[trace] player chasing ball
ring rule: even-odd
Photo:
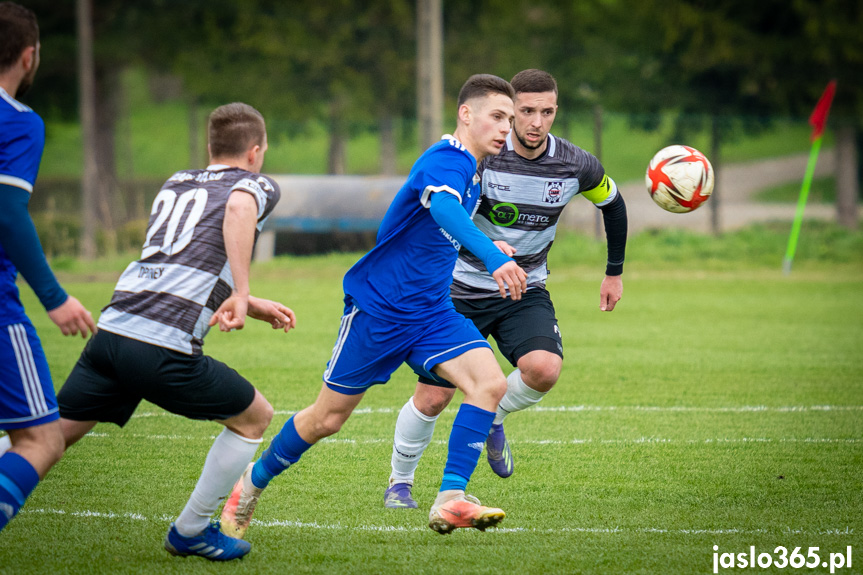
[[[600,290],[600,311],[612,311],[622,295],[622,276],[627,230],[627,215],[624,200],[596,157],[567,141],[549,134],[557,111],[558,88],[553,76],[543,71],[532,69],[518,73],[511,79],[515,94],[513,129],[501,154],[486,157],[478,166],[482,181],[482,198],[473,220],[478,228],[497,243],[527,272],[527,289],[520,300],[502,300],[496,295],[497,285],[479,258],[463,246],[454,270],[451,294],[457,311],[472,321],[484,338],[493,335],[501,352],[516,369],[507,376],[507,389],[497,409],[486,444],[487,458],[492,470],[501,477],[509,477],[514,471],[513,457],[502,426],[505,416],[537,404],[559,379],[564,351],[553,304],[545,287],[547,275],[547,255],[552,245],[560,215],[570,199],[580,194],[602,210],[608,242],[608,262]],[[440,379],[420,376],[414,395],[401,410],[396,423],[389,485],[383,497],[386,508],[417,508],[411,492],[418,461],[430,442],[437,417],[450,402],[456,389]]]
[[[471,527],[482,530],[497,525],[505,516],[504,510],[484,506],[464,492],[477,463],[499,402],[507,387],[505,378],[487,341],[470,321],[456,311],[448,294],[459,246],[469,248],[490,272],[500,297],[519,300],[526,287],[526,273],[475,227],[470,219],[479,199],[479,180],[475,176],[478,162],[503,150],[513,115],[513,88],[508,82],[490,74],[470,76],[459,93],[456,131],[428,149],[414,165],[407,180],[394,199],[381,223],[375,247],[350,269],[344,277],[345,308],[334,349],[323,376],[324,383],[316,401],[290,418],[259,459],[248,467],[226,503],[221,516],[223,529],[232,536],[244,537],[259,498],[271,480],[297,462],[313,444],[338,432],[372,384],[384,384],[403,362],[411,366],[418,375],[438,381],[450,381],[466,395],[454,421],[440,490],[429,514],[429,526],[440,534]]]
[[[189,419],[214,420],[226,426],[211,446],[198,481],[186,505],[166,535],[164,546],[172,555],[198,555],[218,562],[245,556],[252,548],[248,542],[226,536],[210,518],[255,454],[274,411],[262,394],[232,368],[202,353],[203,337],[216,323],[223,332],[243,329],[247,315],[286,332],[297,325],[294,312],[280,303],[253,297],[249,291],[249,269],[255,238],[281,196],[276,182],[260,174],[267,146],[264,118],[251,106],[235,102],[213,110],[208,121],[209,166],[203,170],[182,170],[168,179],[154,201],[141,258],[131,263],[120,277],[111,300],[98,321],[98,332],[89,342],[58,395],[63,433],[68,448],[100,422],[111,422],[124,427],[142,399]]]

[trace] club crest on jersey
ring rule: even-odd
[[[561,181],[546,181],[543,197],[543,202],[554,204],[560,202],[563,198],[565,187],[565,182]]]

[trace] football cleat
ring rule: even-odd
[[[251,481],[251,474],[254,463],[250,463],[247,468],[234,487],[224,506],[221,516],[222,531],[230,537],[242,539],[250,523],[259,498],[263,490],[254,486]]]
[[[432,508],[430,514],[429,527],[440,534],[448,534],[459,528],[473,528],[484,531],[488,528],[498,525],[505,517],[504,511],[498,508],[492,508],[481,505],[478,499],[472,496],[462,494],[457,497]]]
[[[172,523],[164,542],[165,549],[172,555],[184,557],[192,555],[200,556],[212,561],[227,561],[243,557],[251,551],[251,543],[224,535],[220,530],[219,522],[212,523],[199,534],[191,537],[186,537],[179,534],[174,523]]]
[[[413,509],[418,507],[417,502],[412,498],[411,491],[412,485],[409,483],[394,483],[385,491],[384,498],[384,504],[386,508],[400,509],[405,508]]]
[[[502,478],[508,477],[512,475],[514,470],[514,464],[511,451],[505,435],[503,425],[501,424],[493,424],[486,442],[487,459],[491,468],[495,474]]]

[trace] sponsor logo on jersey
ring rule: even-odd
[[[510,191],[510,186],[496,183],[492,182],[488,182],[487,185],[489,189],[494,189],[502,191]]]
[[[502,227],[509,227],[516,223],[523,225],[541,225],[550,223],[550,216],[541,214],[532,214],[524,212],[520,212],[519,208],[514,204],[506,202],[501,202],[493,206],[489,213],[489,218],[493,224]]]
[[[543,197],[543,202],[550,203],[557,203],[561,201],[563,197],[565,188],[565,181],[545,181],[545,187]]]
[[[512,225],[519,219],[519,212],[518,207],[514,204],[505,202],[501,202],[493,206],[489,215],[491,222],[498,226],[507,227]]]

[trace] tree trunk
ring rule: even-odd
[[[387,175],[393,175],[397,173],[397,150],[395,138],[394,121],[392,114],[387,110],[383,110],[380,116],[380,139],[381,173]]]
[[[329,174],[341,175],[346,173],[346,142],[347,138],[342,101],[340,97],[336,96],[330,106],[330,139],[329,143],[328,164],[327,170]]]
[[[855,126],[849,123],[841,126],[837,131],[837,176],[836,180],[837,186],[837,220],[840,225],[851,230],[856,229],[858,224],[858,209],[859,185],[857,160],[856,131]]]
[[[710,146],[711,148],[709,160],[714,170],[714,188],[710,199],[708,203],[711,211],[711,230],[714,235],[721,235],[720,206],[720,181],[718,176],[721,163],[720,150],[721,134],[719,117],[716,115],[711,116],[711,137]]]
[[[119,109],[119,75],[115,69],[96,66],[96,138],[95,147],[98,160],[97,165],[98,180],[97,189],[97,211],[104,238],[104,248],[108,254],[116,253],[116,212],[115,208],[121,193],[117,184],[117,177],[115,156],[116,148],[116,140],[115,136]]]
[[[443,132],[443,0],[417,0],[417,90],[419,139],[420,151],[424,151],[438,140]]]
[[[96,236],[98,217],[98,172],[95,142],[96,138],[95,70],[93,52],[92,11],[92,0],[77,0],[76,11],[78,47],[79,91],[79,110],[82,128],[82,142],[84,162],[84,170],[82,180],[82,211],[81,254],[84,259],[91,260],[96,257]]]
[[[201,163],[205,157],[201,150],[200,139],[200,121],[199,106],[197,98],[189,98],[188,122],[189,140],[189,168],[194,169],[202,168]]]

